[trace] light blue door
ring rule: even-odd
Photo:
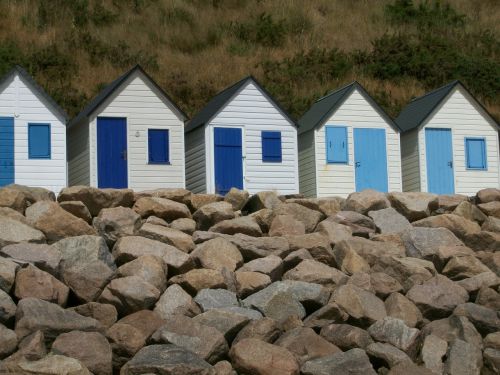
[[[242,141],[242,130],[239,128],[214,128],[214,143],[215,187],[216,193],[224,195],[233,187],[243,190],[243,174]]]
[[[127,188],[128,183],[127,162],[127,126],[125,118],[98,117],[97,122],[97,142],[98,176],[98,188]]]
[[[430,128],[425,130],[426,154],[427,175],[428,183],[428,192],[439,194],[454,194],[454,183],[453,160],[451,129],[442,129]]]
[[[0,186],[3,186],[14,183],[14,119],[9,117],[0,117]]]
[[[372,189],[383,192],[388,192],[388,186],[387,160],[386,145],[386,140],[385,129],[376,129],[354,128],[354,148],[356,191],[361,191],[367,189]]]

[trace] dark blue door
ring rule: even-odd
[[[0,117],[0,186],[4,186],[9,184],[14,183],[14,119],[9,117]]]
[[[215,181],[215,189],[218,194],[224,195],[233,187],[243,190],[243,168],[242,145],[242,130],[239,128],[214,128],[214,137]]]
[[[98,188],[126,188],[128,185],[127,168],[127,127],[125,118],[111,118],[101,117],[97,119],[97,142],[98,176]]]
[[[454,182],[453,161],[452,146],[451,129],[440,129],[434,128],[432,129],[425,129],[426,152],[428,187],[429,192],[437,194],[454,194]]]
[[[356,191],[361,191],[367,189],[372,189],[383,192],[388,192],[388,186],[387,160],[386,145],[386,140],[385,129],[376,129],[354,128],[354,149],[355,169]]]

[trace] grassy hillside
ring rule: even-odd
[[[296,117],[301,116],[314,99],[354,79],[359,80],[393,116],[409,99],[454,79],[461,79],[498,119],[500,114],[500,3],[496,0],[452,0],[444,1],[376,0],[200,0],[0,0],[0,74],[5,73],[13,63],[23,64],[72,115],[107,83],[136,63],[141,64],[191,116],[217,92],[245,75],[254,74],[283,104]]]

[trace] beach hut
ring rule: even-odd
[[[294,194],[298,192],[297,128],[294,122],[272,97],[251,75],[238,82],[216,95],[186,126],[186,187],[196,193],[217,193],[225,195],[232,186],[253,193],[266,190],[273,190],[280,194]]]
[[[500,186],[499,167],[499,143],[498,124],[486,110],[458,80],[413,100],[405,107],[396,120],[402,131],[401,141],[402,153],[403,191],[420,191],[441,194],[460,194],[473,195],[480,189]]]
[[[66,125],[67,117],[65,112],[34,80],[23,68],[16,66],[0,80],[0,187],[13,183],[46,188],[57,193],[67,185],[66,144]]]
[[[187,117],[174,103],[160,86],[139,66],[136,66],[106,86],[68,125],[68,151],[69,185],[88,185],[103,188],[131,188],[137,190],[146,190],[160,188],[176,188],[185,186],[184,141],[184,122]]]
[[[309,197],[346,196],[352,192],[373,189],[383,192],[392,191],[402,191],[399,129],[396,124],[375,101],[358,82],[354,82],[317,100],[299,121],[299,154],[300,192]]]

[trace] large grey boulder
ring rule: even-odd
[[[0,289],[8,293],[9,293],[13,285],[14,285],[16,273],[19,267],[19,265],[8,259],[0,257]]]
[[[354,211],[362,214],[366,214],[370,211],[374,211],[384,209],[390,207],[390,203],[385,194],[374,190],[367,189],[363,191],[359,192],[352,193],[348,196],[344,205],[343,210],[348,211]]]
[[[216,308],[220,308],[234,306],[239,306],[239,303],[236,294],[230,291],[223,289],[201,289],[197,294],[194,300],[200,307],[203,312]]]
[[[423,341],[419,359],[423,363],[425,367],[436,373],[441,374],[444,368],[443,359],[446,354],[448,347],[448,343],[444,340],[432,334],[425,337]]]
[[[494,201],[500,201],[500,189],[494,188],[488,188],[478,191],[476,195],[478,200],[482,203],[486,203]]]
[[[388,316],[394,318],[400,319],[404,321],[407,326],[412,328],[417,326],[422,322],[423,318],[422,314],[415,304],[402,294],[398,293],[392,293],[384,302]]]
[[[337,223],[333,221],[326,219],[319,223],[316,228],[316,231],[326,236],[329,240],[331,245],[334,246],[339,242],[343,240],[349,240],[352,236],[352,230],[349,226]]]
[[[166,289],[168,270],[162,259],[158,257],[150,255],[144,255],[119,267],[116,272],[116,277],[138,276],[148,283],[152,285],[161,292],[162,292]]]
[[[29,264],[33,265],[44,271],[48,272],[54,276],[58,276],[59,272],[59,266],[61,259],[61,254],[55,247],[44,244],[22,243],[4,246],[4,247],[0,249],[0,256],[9,259],[22,266]]]
[[[18,339],[15,332],[9,329],[2,324],[0,324],[0,359],[2,359],[14,352],[17,347],[18,343]]]
[[[264,317],[256,320],[252,320],[246,325],[240,331],[235,338],[232,343],[233,345],[242,340],[250,338],[254,338],[264,342],[271,343],[275,342],[277,338],[281,335],[282,331],[277,321],[273,319]]]
[[[245,264],[237,271],[240,272],[248,271],[253,272],[259,272],[268,276],[273,281],[280,279],[283,273],[283,262],[281,258],[275,255],[270,255],[263,258],[255,259]]]
[[[500,330],[500,318],[497,311],[474,303],[467,302],[456,307],[452,313],[456,316],[462,316],[467,317],[480,333],[485,336],[490,333],[499,332]]]
[[[472,346],[472,345],[464,341],[457,339],[450,346],[447,355],[447,359],[445,365],[445,374],[462,375],[479,375],[481,370],[482,360],[481,356]]]
[[[17,367],[19,371],[24,374],[34,374],[57,375],[61,374],[64,375],[93,375],[79,360],[65,356],[53,354],[51,354],[35,361],[30,361],[24,358],[17,362]]]
[[[385,317],[385,318],[376,322],[367,329],[370,334],[376,341],[388,343],[406,352],[415,351],[417,345],[416,341],[419,333],[419,329],[407,327],[403,320],[390,317]]]
[[[242,216],[232,219],[224,220],[217,223],[209,228],[209,231],[231,235],[238,233],[240,233],[251,236],[258,237],[262,236],[262,232],[261,228],[255,219],[249,216]]]
[[[319,232],[297,235],[287,237],[291,251],[295,251],[301,249],[306,249],[311,255],[314,259],[320,262],[331,265],[335,265],[335,261],[331,246],[328,237]]]
[[[172,277],[169,281],[169,284],[178,284],[188,292],[193,295],[194,295],[203,289],[227,289],[228,285],[228,280],[221,271],[206,269],[193,269],[183,274]]]
[[[24,214],[26,208],[36,201],[35,200],[34,197],[24,191],[17,189],[12,185],[1,187],[0,192],[0,207],[5,207],[10,208],[17,211],[21,214]]]
[[[375,264],[383,257],[396,257],[400,258],[404,256],[404,249],[396,244],[373,241],[364,238],[354,237],[344,241],[342,241],[342,247],[349,247],[356,253],[359,255],[371,266]]]
[[[106,208],[101,210],[98,216],[94,218],[93,225],[99,235],[103,237],[109,246],[111,246],[121,237],[135,235],[141,224],[139,215],[132,209],[124,207],[116,207],[114,208]]]
[[[317,225],[324,217],[322,213],[308,208],[302,205],[295,203],[287,203],[278,206],[273,210],[275,215],[288,215],[292,216],[296,220],[301,222],[304,224],[306,233],[310,233],[313,232]]]
[[[482,224],[488,218],[477,206],[467,201],[461,201],[457,206],[452,213],[456,215],[461,216],[469,220],[479,222],[477,223]]]
[[[376,228],[375,224],[371,218],[360,213],[353,211],[348,211],[344,210],[338,212],[334,215],[327,218],[326,220],[330,221],[347,226],[351,229],[352,235],[357,236],[368,238],[376,232]]]
[[[269,230],[269,236],[283,236],[300,235],[305,234],[305,226],[303,222],[296,219],[291,215],[276,215],[272,221]]]
[[[68,201],[79,201],[83,202],[93,216],[97,216],[101,209],[121,206],[126,207],[132,207],[134,200],[134,192],[130,189],[100,189],[88,186],[73,186],[62,189],[57,198],[59,202]]]
[[[113,305],[107,304],[103,304],[95,302],[90,302],[70,308],[68,310],[74,311],[83,316],[89,317],[95,319],[101,323],[103,327],[108,328],[114,324],[117,320],[117,313],[116,309]]]
[[[44,233],[32,227],[17,220],[11,218],[5,217],[0,217],[0,248],[1,248],[10,244],[14,244],[23,242],[38,243],[44,243],[46,239]]]
[[[232,310],[219,308],[213,308],[193,318],[193,321],[197,323],[215,328],[224,335],[224,339],[230,344],[236,335],[250,320],[248,316]]]
[[[191,214],[188,208],[185,204],[168,199],[157,197],[144,197],[137,200],[132,209],[139,214],[142,218],[146,218],[150,216],[155,216],[163,219],[169,222],[179,218],[191,218]]]
[[[460,255],[451,257],[442,271],[442,273],[448,277],[453,280],[460,280],[478,275],[490,271],[488,267],[486,266],[473,255]]]
[[[7,324],[11,323],[14,319],[17,307],[16,305],[8,293],[0,289],[0,324]]]
[[[232,206],[234,211],[238,211],[242,209],[246,204],[248,201],[250,195],[247,191],[238,189],[233,187],[229,191],[224,197],[224,201],[230,203]]]
[[[226,220],[233,219],[235,216],[232,205],[226,202],[215,202],[204,205],[197,210],[193,215],[193,219],[197,222],[197,230],[207,230],[214,225],[221,221]]]
[[[311,260],[305,259],[295,267],[288,271],[283,276],[283,280],[290,280],[301,281],[320,284],[324,286],[331,287],[338,285],[345,281],[347,277],[347,275],[337,269],[315,260]]]
[[[179,230],[149,223],[144,223],[138,232],[138,235],[145,237],[173,246],[182,251],[186,253],[190,252],[194,249],[195,245],[190,235],[187,234]]]
[[[320,333],[325,339],[334,344],[343,350],[349,350],[355,348],[360,348],[364,349],[374,341],[366,330],[347,324],[330,324],[323,327]]]
[[[377,229],[379,233],[386,234],[395,234],[400,233],[407,229],[411,227],[410,223],[404,216],[399,213],[392,207],[388,207],[380,210],[372,211],[368,211],[368,216],[372,218]]]
[[[155,306],[154,311],[165,320],[176,314],[191,317],[200,313],[201,311],[197,304],[194,302],[193,298],[178,285],[174,284],[167,288],[158,301]]]
[[[197,246],[190,256],[197,261],[196,262],[204,268],[219,270],[226,268],[231,271],[235,270],[243,264],[243,258],[240,252],[236,246],[227,240],[221,237],[218,237],[202,243]]]
[[[430,216],[429,203],[435,199],[436,195],[434,194],[422,192],[407,192],[403,193],[399,192],[392,192],[388,194],[388,198],[395,209],[403,215],[411,222]]]
[[[59,203],[60,207],[77,217],[80,218],[90,224],[92,221],[92,216],[90,212],[83,202],[79,201],[64,201]]]
[[[452,214],[440,214],[442,215],[430,216],[430,217],[413,222],[412,225],[418,227],[438,228],[440,227],[448,229],[455,234],[458,238],[463,239],[470,235],[476,234],[481,231],[480,225],[476,223],[460,216]]]
[[[361,349],[352,349],[348,351],[332,354],[332,355],[308,361],[301,368],[301,374],[306,375],[325,375],[338,374],[361,375],[375,375],[377,374],[373,368],[365,351]]]

